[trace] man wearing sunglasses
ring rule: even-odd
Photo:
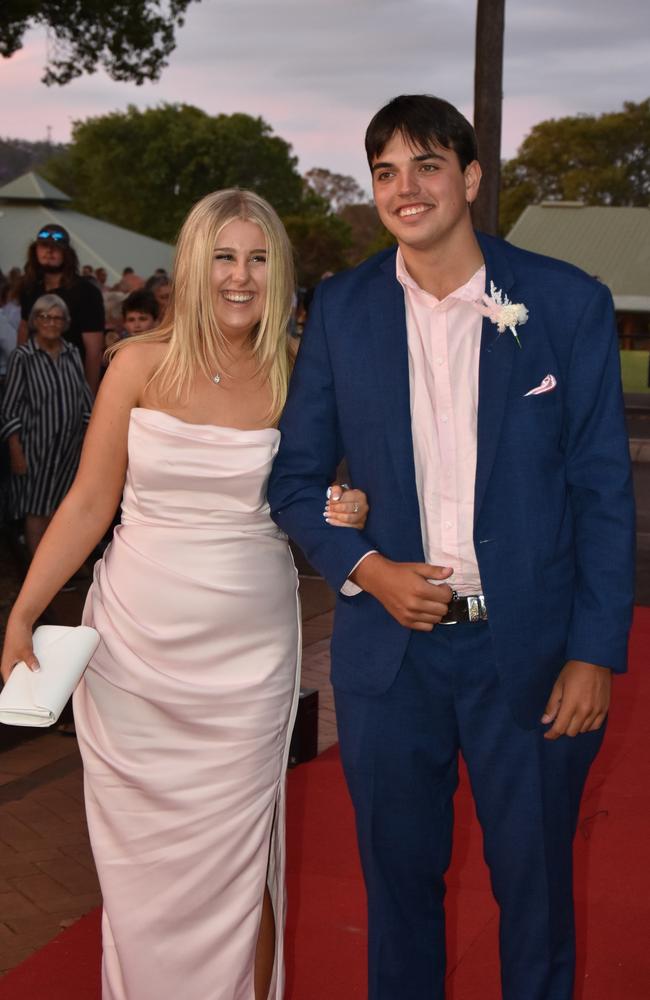
[[[34,303],[42,294],[55,292],[64,300],[70,312],[71,322],[64,338],[77,347],[83,359],[86,379],[93,393],[97,391],[100,375],[105,321],[103,299],[101,293],[95,284],[80,275],[78,257],[70,242],[69,234],[65,228],[57,224],[46,224],[38,232],[36,238],[30,245],[25,270],[25,278],[21,295],[21,313],[22,317],[18,338],[19,345],[28,340],[27,320]]]

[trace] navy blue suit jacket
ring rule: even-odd
[[[499,336],[493,322],[483,320],[479,371],[478,448],[475,488],[474,539],[497,665],[515,718],[527,728],[537,724],[558,673],[568,659],[577,659],[624,671],[633,599],[634,510],[612,300],[608,288],[571,265],[515,248],[504,241],[477,234],[486,264],[486,281],[529,309],[529,321],[519,328],[520,350],[509,330]],[[314,298],[280,427],[282,439],[268,487],[274,519],[297,543],[337,593],[359,558],[374,547],[390,560],[424,562],[411,433],[408,361],[404,293],[396,278],[394,248],[320,285]],[[364,592],[355,597],[338,596],[332,645],[332,680],[340,689],[373,695],[387,690],[400,667],[410,632],[398,624],[375,598]],[[325,491],[343,455],[347,459],[352,484],[368,493],[370,511],[364,532],[327,526],[322,516]],[[558,383],[551,393],[526,396],[549,373]]]

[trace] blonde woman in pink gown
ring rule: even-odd
[[[293,288],[291,247],[278,217],[265,201],[248,192],[228,191],[206,196],[190,213],[179,238],[171,304],[160,329],[125,343],[116,351],[99,393],[75,483],[43,539],[9,620],[1,670],[5,679],[18,659],[35,665],[30,630],[45,606],[103,536],[122,493],[122,521],[95,572],[83,618],[100,632],[101,643],[74,698],[75,718],[84,767],[88,826],[104,899],[102,983],[104,1000],[283,1000],[284,776],[297,697],[300,631],[296,573],[286,539],[270,518],[264,488],[280,440],[276,422],[285,400],[288,377],[286,330]],[[330,520],[339,527],[362,526],[367,510],[364,494],[350,490],[330,506]]]

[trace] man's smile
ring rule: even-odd
[[[406,205],[397,209],[396,214],[401,218],[406,218],[419,215],[428,211],[433,207],[427,204],[419,203],[417,204]]]

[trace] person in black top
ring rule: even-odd
[[[66,340],[77,348],[82,358],[87,381],[94,395],[98,387],[104,342],[104,307],[101,293],[95,284],[80,275],[77,254],[70,244],[70,237],[65,228],[57,224],[47,224],[41,228],[29,248],[21,297],[21,321],[18,337],[18,344],[26,344],[28,337],[27,322],[35,302],[42,294],[56,292],[67,306],[70,314],[70,325],[64,335]]]

